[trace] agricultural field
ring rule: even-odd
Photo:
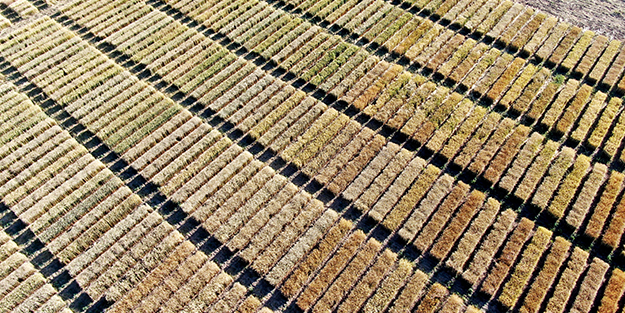
[[[625,44],[604,31],[510,0],[110,0],[17,0],[0,2],[0,312],[490,312],[619,312],[625,310]]]

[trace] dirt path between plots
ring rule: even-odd
[[[614,39],[625,40],[625,1],[621,0],[515,0],[515,1],[526,4],[538,9],[552,14],[568,22],[581,27],[592,30],[599,34],[602,34]]]

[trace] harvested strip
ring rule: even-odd
[[[538,312],[542,303],[545,299],[547,293],[550,289],[555,280],[555,278],[567,257],[568,252],[571,246],[570,242],[561,237],[557,237],[552,245],[549,253],[539,273],[536,274],[534,281],[531,285],[529,290],[520,309],[520,312],[527,313]]]

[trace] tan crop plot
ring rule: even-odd
[[[48,1],[18,0],[0,3],[0,236],[0,311],[66,312],[71,309],[89,311],[192,312],[353,311],[376,312],[479,312],[500,308],[530,312],[614,312],[623,310],[623,274],[620,269],[625,221],[623,186],[625,118],[621,97],[625,89],[625,51],[622,43],[597,30],[587,30],[517,2],[493,0],[287,0],[279,2],[262,0]]]

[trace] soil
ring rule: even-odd
[[[614,39],[625,40],[625,1],[621,0],[523,0],[514,0],[556,16],[563,20],[575,25],[594,31],[598,34],[602,34]]]

